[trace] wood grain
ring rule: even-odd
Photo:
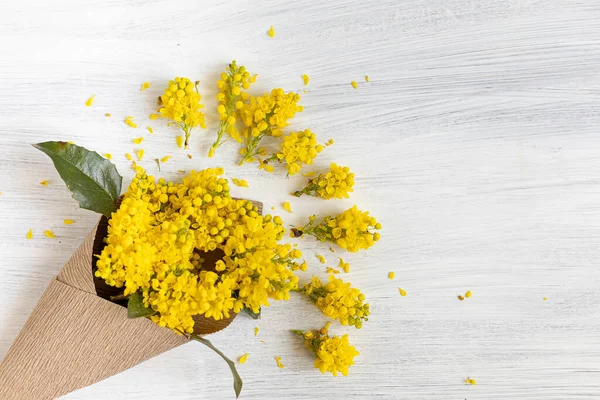
[[[322,253],[333,267],[341,256],[352,265],[347,278],[365,292],[374,313],[360,332],[332,325],[333,333],[347,333],[361,353],[348,378],[335,379],[313,370],[311,357],[288,329],[320,327],[326,319],[302,298],[272,303],[259,322],[240,315],[232,326],[210,339],[231,358],[250,352],[248,362],[239,368],[244,381],[243,399],[354,399],[459,400],[496,399],[555,400],[600,398],[600,158],[600,39],[600,3],[588,0],[444,0],[336,0],[324,2],[301,0],[203,2],[118,0],[0,2],[0,255],[0,357],[4,356],[49,282],[72,255],[98,219],[92,213],[78,209],[47,158],[28,143],[64,139],[110,154],[127,181],[133,175],[123,154],[133,151],[132,138],[145,136],[143,165],[154,174],[177,180],[179,170],[222,165],[229,176],[249,180],[250,189],[233,187],[234,195],[260,200],[290,224],[302,223],[308,215],[336,212],[355,204],[372,212],[383,224],[382,241],[368,252],[348,255],[306,239],[298,242],[310,266],[302,281],[326,271],[313,255]],[[289,197],[306,178],[264,173],[252,165],[236,167],[237,145],[227,142],[212,160],[205,157],[216,128],[215,82],[221,69],[234,58],[260,77],[251,90],[256,93],[276,87],[300,92],[305,111],[297,115],[289,129],[312,129],[322,141],[335,140],[316,160],[314,170],[323,170],[331,161],[350,166],[357,174],[355,193],[348,202]],[[231,374],[220,358],[204,348],[190,343],[97,384],[64,397],[73,400],[169,399],[231,399]],[[191,159],[175,145],[176,129],[147,119],[167,81],[176,75],[197,79],[206,105],[208,128],[192,134]],[[122,120],[132,114],[141,128],[129,129]],[[158,172],[153,158],[174,155]],[[470,289],[474,296],[460,303],[455,296]],[[57,240],[43,238],[43,229],[54,229]],[[289,200],[295,213],[289,215],[279,206]],[[477,379],[477,387],[462,384],[467,375]],[[286,369],[278,369],[272,357],[281,356]],[[85,108],[84,101],[96,93],[94,107]],[[275,39],[265,35],[271,24],[276,28]],[[24,238],[29,227],[35,231],[31,242]],[[139,92],[143,81],[153,84],[146,92]],[[309,74],[310,84],[304,88],[301,74]],[[64,218],[76,219],[76,225],[63,226]],[[396,270],[396,280],[387,280],[389,270]],[[398,285],[407,291],[407,297],[398,296]],[[49,178],[46,189],[38,183]],[[154,136],[143,129],[153,126]]]

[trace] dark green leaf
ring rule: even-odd
[[[254,313],[251,308],[244,307],[243,310],[246,313],[252,318],[255,319],[261,319],[261,311],[262,311],[259,307],[259,311],[258,313]]]
[[[70,191],[73,197],[79,204],[81,208],[88,209],[102,214],[110,218],[112,212],[117,210],[116,203],[121,191],[122,179],[113,163],[96,153],[76,145],[64,142],[45,142],[32,145],[47,154],[52,160],[58,172]]]
[[[134,318],[147,317],[152,315],[156,313],[152,308],[146,308],[143,303],[143,295],[136,293],[129,295],[129,298],[127,307],[128,313],[128,318]]]
[[[228,358],[220,351],[208,340],[198,335],[193,334],[189,336],[195,340],[205,345],[210,348],[223,358],[230,368],[233,375],[234,381],[234,390],[236,394],[236,398],[238,398],[241,392],[243,384],[242,380],[237,371],[234,362]]]

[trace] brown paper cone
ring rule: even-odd
[[[100,381],[187,342],[185,338],[144,318],[128,319],[126,308],[100,297],[92,273],[92,255],[97,232],[106,220],[102,221],[91,232],[69,261],[51,282],[43,294],[22,330],[17,337],[0,365],[0,400],[40,400],[53,399]],[[195,333],[206,334],[218,331],[229,325],[235,317],[233,313],[229,319],[218,321],[201,317],[196,319]],[[262,213],[262,204],[256,203]]]

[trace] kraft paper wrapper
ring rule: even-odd
[[[92,272],[92,257],[96,232],[107,221],[104,217],[99,226],[95,227],[69,261],[50,283],[0,365],[0,400],[40,400],[53,399],[110,377],[164,352],[186,343],[187,339],[168,329],[160,327],[146,318],[127,319],[127,309],[98,295]],[[233,313],[230,319],[218,321],[196,317],[196,333],[203,334],[213,333],[227,327],[235,317]],[[261,212],[262,204],[254,202]]]

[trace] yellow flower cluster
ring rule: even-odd
[[[349,193],[353,191],[354,181],[354,173],[351,173],[349,167],[339,166],[335,163],[330,164],[330,169],[327,173],[323,173],[312,179],[309,179],[308,183],[302,190],[292,193],[294,196],[299,197],[303,194],[319,197],[327,200],[334,198],[340,199],[345,198],[349,198]]]
[[[363,324],[363,320],[367,322],[370,312],[368,303],[364,303],[365,297],[358,288],[352,288],[350,283],[345,282],[341,279],[336,278],[333,274],[329,274],[329,281],[324,285],[317,276],[313,276],[311,283],[305,285],[300,291],[309,297],[314,304],[328,317],[339,320],[342,325],[349,325],[357,328],[361,328]]]
[[[257,97],[251,96],[248,102],[244,103],[240,111],[241,118],[245,127],[243,134],[244,147],[240,150],[240,154],[243,156],[239,164],[255,161],[257,155],[263,154],[264,150],[258,148],[260,141],[266,136],[280,137],[283,133],[283,128],[289,125],[289,121],[298,112],[303,111],[303,107],[299,105],[300,95],[291,92],[285,93],[283,89],[279,88]]]
[[[305,342],[306,347],[314,353],[316,357],[314,367],[319,369],[322,374],[329,372],[336,376],[340,373],[344,376],[348,376],[348,368],[354,364],[354,358],[360,354],[354,346],[350,345],[348,335],[330,337],[327,333],[327,328],[315,332],[309,331],[306,332],[295,330],[293,332],[303,337]]]
[[[298,280],[292,271],[306,268],[306,264],[294,261],[302,256],[301,252],[290,245],[278,243],[285,233],[280,217],[260,216],[257,207],[248,201],[230,198],[228,181],[220,176],[223,172],[222,168],[193,171],[179,183],[166,182],[162,179],[156,180],[138,166],[136,176],[129,187],[118,210],[113,213],[109,222],[106,246],[98,258],[96,275],[112,286],[123,287],[125,296],[135,293],[142,294],[144,305],[156,311],[151,320],[178,332],[192,332],[194,324],[193,315],[201,315],[218,320],[247,307],[256,312],[272,298],[278,300],[289,298],[289,291],[296,289]],[[213,269],[202,267],[202,252],[210,251],[220,248],[226,255]]]
[[[217,109],[219,116],[219,122],[217,138],[209,150],[209,157],[213,157],[216,150],[219,147],[227,140],[222,136],[226,133],[235,140],[241,143],[241,136],[238,130],[236,129],[237,113],[244,105],[243,100],[248,100],[248,94],[241,91],[249,89],[250,85],[256,81],[257,75],[251,76],[244,66],[238,66],[235,60],[228,65],[226,72],[221,73],[221,79],[216,83],[219,90],[216,98],[219,103]]]
[[[292,229],[291,234],[294,237],[299,237],[305,234],[313,236],[320,241],[335,243],[342,248],[350,252],[356,252],[360,250],[367,249],[374,245],[380,238],[380,233],[375,231],[381,229],[381,224],[377,222],[375,218],[369,215],[369,211],[360,211],[356,205],[334,217],[329,215],[315,225],[316,216],[309,217],[309,223],[305,226]]]
[[[200,103],[201,97],[197,89],[198,82],[195,84],[187,78],[178,77],[171,81],[160,98],[161,107],[158,110],[163,118],[172,120],[174,124],[182,129],[185,134],[185,148],[187,148],[189,141],[189,137],[193,128],[198,127],[206,128],[204,114],[200,111],[204,106]]]
[[[285,163],[287,171],[290,176],[294,175],[301,170],[302,165],[311,165],[316,156],[326,147],[317,143],[316,135],[309,129],[298,132],[293,132],[283,137],[281,150],[261,162],[261,169],[272,160],[276,160],[280,163]],[[267,171],[272,172],[272,170]]]

